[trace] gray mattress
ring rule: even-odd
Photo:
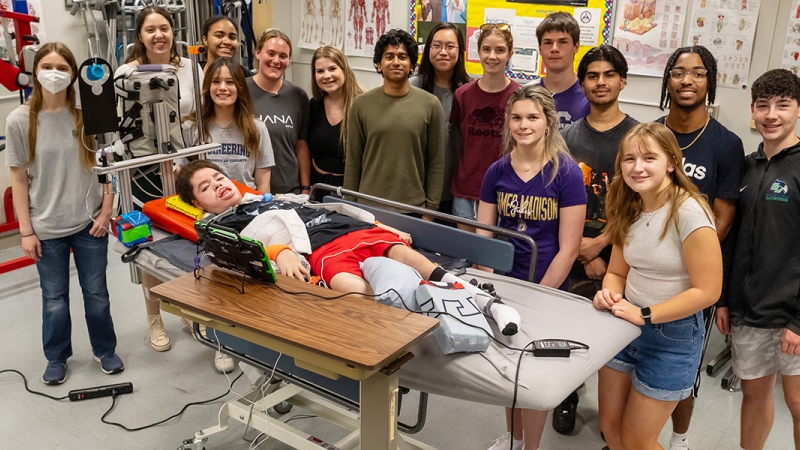
[[[591,348],[587,351],[573,351],[569,358],[544,358],[527,355],[522,359],[516,407],[544,410],[552,409],[629,343],[640,334],[639,328],[608,313],[598,311],[584,298],[568,293],[495,274],[470,269],[462,278],[494,283],[497,292],[507,304],[516,308],[523,319],[520,333],[510,338],[501,335],[492,321],[490,321],[497,337],[510,346],[522,349],[529,341],[543,339],[568,339],[585,343]],[[416,356],[405,364],[400,371],[401,384],[410,388],[439,395],[487,404],[511,407],[515,374],[520,352],[507,349],[493,342],[485,353],[443,355],[431,334],[411,350]],[[135,262],[141,269],[165,281],[186,273],[147,250],[142,250]],[[122,254],[126,249],[118,241],[113,248]]]

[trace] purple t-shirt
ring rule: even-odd
[[[575,122],[587,116],[590,112],[590,106],[578,79],[571,87],[564,91],[553,95],[559,121],[559,129],[563,130]],[[547,88],[546,84],[546,77],[541,79],[541,86]]]
[[[586,204],[587,198],[581,170],[573,160],[566,156],[561,156],[557,175],[552,182],[548,184],[554,166],[550,162],[534,178],[524,183],[511,166],[510,156],[506,155],[490,166],[482,183],[480,200],[497,206],[500,227],[525,233],[531,237],[537,245],[538,251],[534,282],[540,282],[559,249],[558,241],[560,209],[572,206]],[[520,279],[527,280],[531,254],[529,245],[517,239],[510,239],[515,247],[513,268],[507,275]],[[567,282],[566,277],[560,289],[567,290]]]

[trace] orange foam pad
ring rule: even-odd
[[[194,226],[195,221],[194,219],[179,212],[171,209],[166,206],[166,198],[159,198],[145,203],[142,212],[150,219],[151,224],[169,233],[178,235],[196,243],[198,238]],[[234,181],[233,182],[242,194],[249,193],[259,194],[257,191],[238,182]]]

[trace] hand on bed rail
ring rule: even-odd
[[[397,234],[400,239],[407,244],[412,244],[412,238],[410,234],[399,230],[379,222],[376,222],[375,225],[388,231],[392,233]]]

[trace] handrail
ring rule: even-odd
[[[420,207],[389,200],[323,183],[317,183],[311,187],[309,197],[313,198],[314,193],[317,189],[335,193],[341,197],[346,195],[403,210],[456,223],[458,223],[493,232],[493,233],[522,240],[528,244],[531,248],[531,261],[528,274],[528,281],[533,282],[535,274],[535,267],[538,255],[538,247],[531,237],[523,233],[495,226],[485,224],[472,220],[462,218]]]

